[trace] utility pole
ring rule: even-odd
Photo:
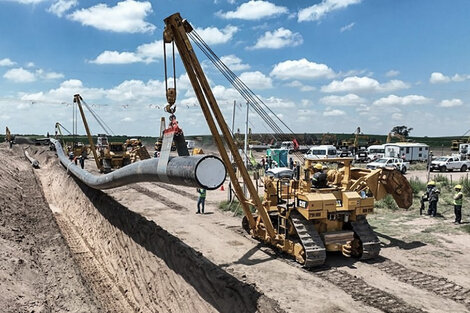
[[[244,158],[245,164],[245,166],[248,170],[248,127],[249,109],[249,104],[247,101],[246,105],[247,109],[246,114],[245,129],[244,148],[245,160]],[[246,196],[246,182],[244,185],[244,192]]]

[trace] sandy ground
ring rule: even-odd
[[[61,234],[42,192],[41,185],[37,180],[30,165],[26,163],[18,146],[13,150],[8,149],[5,144],[0,144],[0,247],[0,312],[98,312],[102,311],[93,294],[85,283],[68,247]]]
[[[381,257],[371,262],[361,262],[335,254],[329,254],[325,266],[312,271],[303,269],[291,260],[251,238],[241,229],[241,218],[217,209],[217,203],[227,198],[227,193],[219,190],[209,191],[206,215],[196,215],[196,192],[191,188],[155,183],[140,183],[103,192],[93,190],[82,185],[69,176],[51,152],[39,153],[32,152],[41,161],[41,169],[34,171],[42,185],[47,200],[69,245],[78,270],[104,310],[114,312],[256,312],[470,312],[470,235],[456,229],[451,233],[430,234],[427,230],[443,220],[415,217],[415,212],[406,212],[393,215],[377,213],[368,218],[382,241]],[[87,160],[87,166],[91,168],[93,163]]]

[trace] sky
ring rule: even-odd
[[[229,68],[283,121],[296,133],[353,133],[358,126],[367,134],[387,134],[394,126],[403,125],[413,128],[411,136],[461,136],[470,129],[470,0],[317,0],[313,1],[203,0],[102,1],[58,0],[0,0],[0,128],[8,126],[13,133],[38,134],[54,133],[54,125],[58,121],[71,131],[73,120],[73,95],[79,93],[87,104],[102,118],[115,134],[158,136],[161,116],[169,116],[162,110],[166,103],[162,34],[166,17],[178,11]],[[210,133],[180,59],[176,54],[177,100],[176,116],[186,135],[200,135]],[[234,100],[236,104],[235,127],[243,131],[247,103],[195,45],[196,53],[227,121],[231,121]],[[269,128],[251,109],[248,122],[254,133],[271,132]],[[89,124],[93,133],[102,133],[101,128],[88,111]],[[171,45],[167,45],[167,52],[171,56]],[[172,61],[169,57],[167,61],[171,69]],[[85,133],[80,125],[79,133]]]

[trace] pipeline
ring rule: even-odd
[[[38,169],[39,167],[40,169],[40,165],[38,161],[30,156],[28,152],[29,151],[24,150],[24,154],[27,159],[29,160],[33,167],[34,168]]]
[[[148,159],[127,165],[110,173],[101,175],[94,175],[74,164],[65,154],[59,141],[54,139],[50,139],[55,146],[57,154],[62,165],[78,179],[90,187],[96,189],[109,189],[118,187],[133,183],[144,182],[162,182],[177,185],[213,190],[218,188],[224,183],[226,176],[226,169],[222,160],[216,156],[206,155],[174,157],[169,159],[164,173],[158,170],[159,158]]]

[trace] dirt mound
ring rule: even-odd
[[[41,170],[37,172],[42,182],[47,199],[54,207],[55,213],[66,236],[72,249],[91,257],[81,258],[78,262],[87,281],[91,281],[93,290],[99,295],[101,303],[111,311],[124,312],[134,311],[153,312],[281,312],[276,302],[266,297],[250,285],[242,282],[232,276],[153,222],[131,211],[103,192],[91,189],[70,177],[57,161],[50,158],[51,152],[31,154],[41,162]]]
[[[12,151],[4,144],[0,144],[0,151],[0,194],[0,247],[0,312],[100,312],[100,307],[96,305],[96,301],[84,285],[80,274],[69,250],[61,234],[42,192],[41,184],[37,181],[29,163],[24,158],[18,145]]]

